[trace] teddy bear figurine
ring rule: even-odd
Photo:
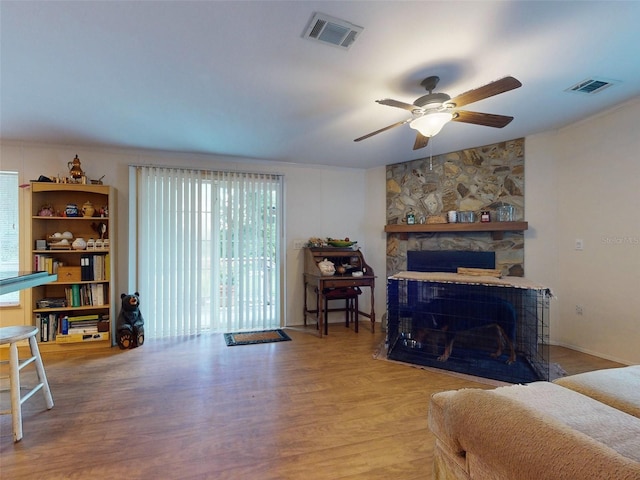
[[[139,308],[140,304],[139,293],[135,292],[134,294],[121,294],[122,306],[121,310],[118,316],[116,327],[116,339],[119,346],[122,349],[134,348],[143,345],[144,341],[144,320]]]

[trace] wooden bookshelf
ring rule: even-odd
[[[32,288],[30,299],[30,312],[33,323],[42,331],[37,337],[44,349],[104,348],[112,345],[116,300],[114,284],[115,260],[115,245],[111,239],[115,239],[115,191],[111,186],[87,184],[63,184],[44,182],[31,182],[31,257],[34,271],[46,271],[55,275],[61,267],[76,271],[78,275],[70,278],[58,276],[57,281]],[[95,319],[96,326],[77,323],[75,329],[69,329],[69,334],[64,335],[62,329],[63,318],[78,319],[88,315]],[[57,245],[59,238],[53,238],[54,233],[72,232],[68,248]],[[85,249],[72,248],[71,243],[80,237],[88,244]],[[70,203],[78,206],[79,216],[67,216],[67,207]],[[95,209],[93,215],[83,216],[82,207],[89,202]],[[88,335],[77,335],[80,324]],[[93,332],[97,327],[100,319],[100,331]],[[52,303],[45,303],[44,299],[53,299]],[[44,206],[51,207],[47,212],[43,212]],[[98,227],[103,227],[105,231],[101,234]],[[75,323],[66,321],[66,326]]]

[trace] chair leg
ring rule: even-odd
[[[44,367],[39,350],[39,348],[35,336],[31,336],[29,340],[31,352],[31,356],[35,358],[35,365],[40,384],[42,384],[42,388],[45,401],[48,410],[49,409],[53,408],[54,404],[51,392],[46,375]]]
[[[350,323],[351,307],[351,298],[347,297],[345,299],[345,324],[346,328],[348,328]]]
[[[12,423],[14,442],[17,442],[21,440],[23,435],[22,429],[21,402],[19,367],[19,361],[17,343],[10,343],[9,349],[10,359],[10,387],[11,405]]]
[[[355,296],[354,301],[354,307],[353,311],[354,319],[354,329],[356,333],[358,333],[359,321],[359,313],[358,296]]]
[[[324,332],[325,336],[328,335],[328,299],[325,298],[324,305]]]

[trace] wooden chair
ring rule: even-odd
[[[345,325],[348,329],[351,320],[354,322],[354,329],[357,334],[358,330],[359,308],[358,301],[358,297],[362,292],[359,287],[344,287],[328,289],[323,295],[325,301],[324,308],[324,334],[328,336],[328,315],[329,311],[345,311]],[[332,300],[345,300],[345,308],[335,308],[330,310],[328,302]]]
[[[0,328],[0,345],[9,344],[10,386],[11,409],[0,412],[4,414],[12,413],[13,434],[15,442],[21,441],[23,435],[22,430],[22,404],[30,398],[33,394],[42,388],[47,409],[51,409],[54,404],[37,343],[36,336],[38,332],[38,328],[34,326],[11,326]],[[20,370],[34,361],[39,383],[26,394],[22,397],[20,381]],[[28,339],[31,354],[30,358],[20,361],[18,353],[18,341]]]

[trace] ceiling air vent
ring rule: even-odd
[[[571,87],[564,91],[575,93],[588,94],[594,94],[598,93],[611,86],[618,83],[617,81],[600,78],[591,78],[582,81]]]
[[[320,13],[316,13],[312,18],[303,36],[310,40],[317,41],[344,49],[349,49],[359,34],[363,31],[363,27],[357,26],[345,21]]]

